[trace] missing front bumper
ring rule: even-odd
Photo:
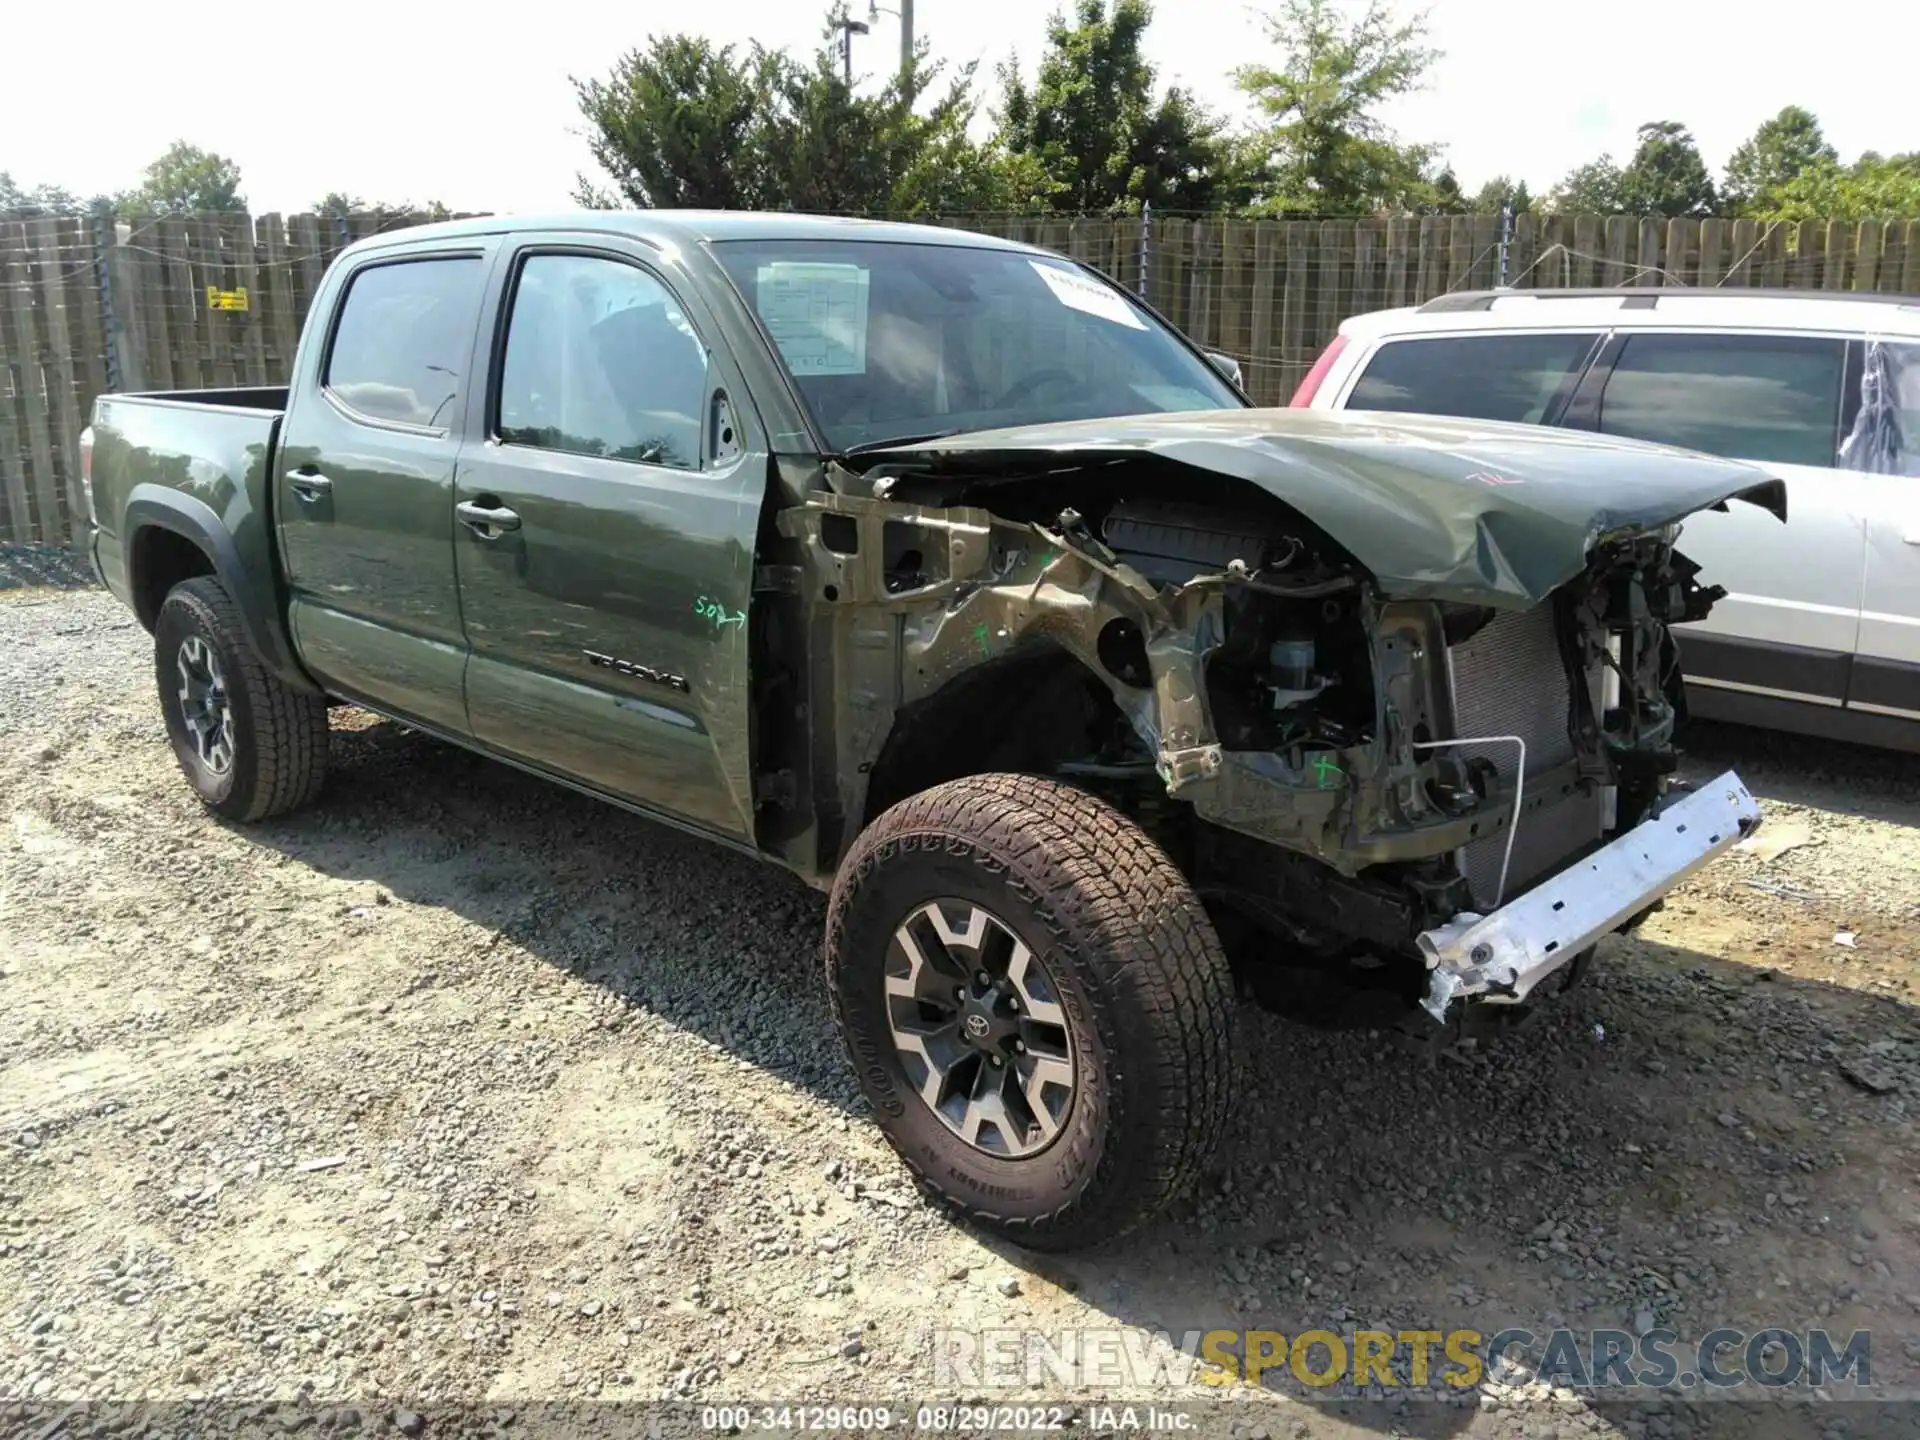
[[[1680,798],[1602,848],[1487,916],[1465,913],[1417,937],[1431,976],[1423,1008],[1440,1022],[1455,998],[1476,998],[1492,1003],[1518,1003],[1541,981],[1753,831],[1761,819],[1758,804],[1734,772],[1729,771]]]

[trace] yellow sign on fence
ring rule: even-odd
[[[208,309],[215,311],[249,311],[249,294],[247,288],[242,287],[229,291],[224,291],[210,285],[206,290]]]

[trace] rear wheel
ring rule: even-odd
[[[234,602],[216,579],[202,577],[182,582],[169,593],[154,624],[156,679],[168,733],[179,765],[201,801],[218,814],[239,821],[259,820],[294,808],[316,796],[324,778],[328,747],[327,705],[324,697],[294,690],[267,671],[245,637]]]
[[[840,871],[830,906],[826,948],[830,985],[844,1038],[881,1128],[922,1183],[977,1222],[1037,1249],[1067,1249],[1114,1237],[1158,1214],[1196,1178],[1212,1156],[1227,1113],[1232,1064],[1233,992],[1226,959],[1199,900],[1169,858],[1128,817],[1086,793],[1033,777],[986,774],[941,785],[893,806],[860,837]]]

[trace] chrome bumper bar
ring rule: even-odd
[[[1543,979],[1751,833],[1761,820],[1759,806],[1735,773],[1730,771],[1667,804],[1664,808],[1581,861],[1486,916],[1465,912],[1416,938],[1430,973],[1428,993],[1421,1005],[1437,1020],[1444,1021],[1449,1004],[1459,997],[1478,997],[1490,1003],[1518,1003]]]

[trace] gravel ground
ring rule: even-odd
[[[1365,1036],[1320,1034],[1249,1011],[1246,1089],[1219,1172],[1193,1203],[1124,1247],[1047,1262],[983,1241],[923,1206],[861,1108],[817,980],[822,900],[788,877],[350,710],[335,713],[333,780],[313,811],[243,831],[210,821],[176,775],[153,700],[148,637],[100,591],[0,594],[0,1402],[108,1397],[279,1401],[418,1433],[416,1410],[454,1399],[505,1408],[551,1398],[931,1400],[933,1328],[1189,1330],[1671,1328],[1691,1340],[1716,1327],[1872,1329],[1875,1385],[1911,1386],[1920,1356],[1920,985],[1920,761],[1718,729],[1694,736],[1691,774],[1734,765],[1770,806],[1762,836],[1685,887],[1635,938],[1605,941],[1593,979],[1528,1031],[1435,1063]],[[1896,1407],[1610,1405],[1504,1373],[1456,1406],[1308,1404],[1266,1393],[1232,1413],[1247,1436],[1496,1435],[1867,1434]]]

